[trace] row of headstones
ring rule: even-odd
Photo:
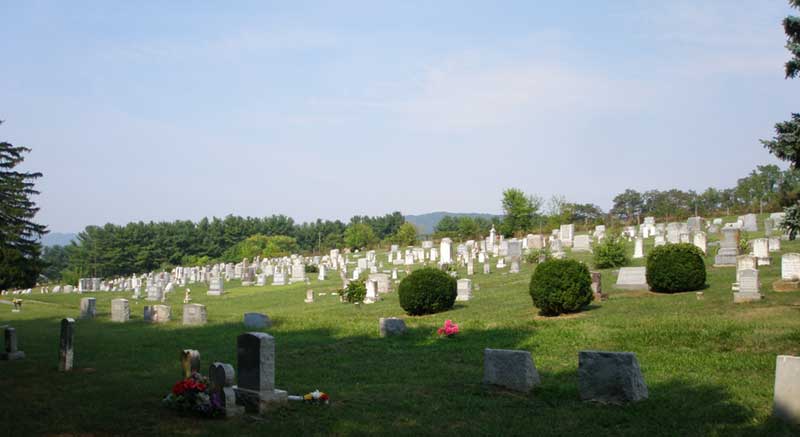
[[[207,321],[207,311],[205,305],[199,304],[185,304],[183,307],[183,316],[182,321],[183,325],[204,325]],[[150,306],[144,306],[143,315],[144,320],[149,322],[162,323],[170,321],[171,317],[171,307],[167,305],[154,305]],[[131,316],[130,304],[128,299],[112,299],[111,304],[111,321],[123,323],[129,321]],[[80,319],[93,319],[96,315],[96,298],[91,297],[89,298],[82,298],[80,302]]]

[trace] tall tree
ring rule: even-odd
[[[788,161],[795,167],[800,167],[800,114],[792,112],[790,120],[775,124],[776,135],[770,140],[761,140],[762,145],[780,159]],[[800,72],[800,17],[789,15],[782,21],[787,40],[786,47],[792,56],[785,64],[785,72],[786,78],[796,78]],[[790,6],[800,9],[800,0],[789,0]]]
[[[34,181],[42,176],[41,172],[23,172],[16,169],[24,160],[24,154],[30,152],[30,148],[15,146],[7,142],[0,142],[0,288],[19,287],[28,287],[34,285],[43,266],[40,259],[41,247],[39,240],[47,231],[45,226],[35,223],[33,219],[39,209],[33,201],[31,197],[40,193],[34,189]]]
[[[505,214],[503,222],[502,231],[505,235],[509,235],[530,230],[533,226],[534,222],[534,218],[540,209],[542,202],[540,198],[532,196],[527,196],[522,190],[514,188],[508,188],[503,193],[502,206]]]

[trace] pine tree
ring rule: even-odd
[[[40,193],[34,189],[34,181],[43,175],[39,173],[21,172],[15,169],[24,159],[24,154],[31,151],[27,148],[14,146],[7,142],[0,142],[0,288],[27,287],[34,285],[42,266],[40,258],[41,246],[39,240],[47,231],[45,226],[35,223],[33,219],[39,209],[30,197]]]
[[[800,114],[793,113],[790,120],[775,124],[776,135],[770,140],[761,140],[762,145],[780,159],[788,161],[796,168],[800,168]],[[791,59],[785,63],[785,72],[786,78],[794,78],[800,75],[800,17],[794,16],[787,16],[783,21],[784,30],[787,37],[786,49],[791,53]],[[800,0],[789,0],[790,5],[796,8],[800,8]]]

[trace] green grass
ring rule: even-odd
[[[775,253],[772,266],[760,268],[764,302],[734,306],[730,286],[736,271],[710,267],[705,298],[699,301],[693,292],[671,295],[613,290],[614,271],[603,270],[603,288],[611,297],[580,314],[548,319],[538,316],[527,291],[532,266],[524,265],[519,275],[477,273],[473,278],[480,287],[472,299],[445,313],[421,317],[404,317],[395,292],[374,305],[341,304],[334,296],[318,296],[314,304],[304,304],[305,284],[242,288],[227,282],[224,297],[206,297],[204,287],[192,286],[194,302],[208,305],[209,323],[201,328],[180,326],[182,290],[170,296],[174,321],[162,326],[142,322],[143,301],[131,301],[133,320],[125,325],[110,323],[110,301],[123,293],[97,293],[98,319],[77,321],[75,344],[75,372],[57,373],[59,319],[78,316],[79,295],[28,295],[22,313],[10,313],[11,305],[0,305],[0,323],[16,327],[26,360],[0,363],[0,435],[303,435],[325,434],[472,435],[665,435],[797,435],[800,431],[771,418],[775,357],[780,354],[800,355],[800,293],[774,293],[769,285],[780,276],[780,255]],[[333,402],[328,408],[293,403],[259,419],[207,420],[179,417],[160,407],[160,400],[180,376],[179,351],[187,347],[200,350],[204,372],[212,361],[236,362],[236,336],[244,331],[242,314],[251,310],[267,313],[275,324],[267,331],[277,339],[276,385],[298,395],[318,388],[331,394]],[[620,407],[583,403],[578,399],[577,372],[578,351],[588,349],[636,352],[651,394],[647,401]],[[487,347],[530,350],[543,383],[528,395],[482,388],[482,350]],[[403,337],[381,339],[378,335],[378,317],[403,316],[411,332]],[[461,326],[458,337],[440,340],[434,332],[448,317]],[[316,292],[331,292],[341,285],[337,275],[335,279],[310,285]],[[783,242],[783,252],[800,251],[800,242]],[[591,256],[577,253],[576,258],[588,260]],[[713,265],[712,248],[706,262]]]

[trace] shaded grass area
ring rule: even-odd
[[[21,313],[10,313],[10,306],[0,306],[0,323],[16,326],[26,360],[0,363],[0,435],[351,435],[366,434],[433,435],[797,435],[800,430],[770,418],[776,354],[800,355],[800,293],[774,293],[768,285],[780,276],[780,255],[773,256],[773,266],[760,268],[764,302],[734,306],[730,289],[735,269],[708,268],[709,285],[700,301],[691,293],[661,295],[644,291],[615,291],[613,270],[603,270],[603,286],[611,298],[579,314],[556,318],[539,317],[526,290],[533,267],[525,264],[520,275],[497,273],[472,277],[480,287],[473,299],[439,315],[404,317],[395,292],[373,305],[339,304],[337,296],[318,296],[314,304],[304,304],[305,284],[243,288],[229,282],[223,297],[207,297],[203,287],[192,286],[194,302],[208,305],[209,323],[201,327],[180,326],[182,290],[172,294],[173,322],[160,326],[142,321],[143,301],[131,301],[133,320],[125,325],[110,323],[110,301],[122,293],[97,293],[98,318],[77,321],[75,344],[75,372],[57,373],[58,320],[78,313],[79,295],[29,295]],[[331,394],[334,402],[328,407],[291,404],[261,418],[205,421],[177,416],[160,407],[160,400],[179,377],[178,352],[186,347],[201,350],[203,370],[213,361],[236,363],[235,337],[243,332],[242,314],[251,310],[269,314],[274,326],[265,330],[276,337],[276,385],[298,395],[318,388]],[[584,403],[578,399],[577,353],[584,349],[631,351],[637,354],[651,395],[647,401],[621,407]],[[530,350],[543,381],[529,396],[482,387],[482,350],[486,347]],[[410,330],[406,336],[382,339],[378,336],[378,317],[403,316]],[[434,332],[447,317],[461,326],[458,337],[439,339]],[[338,278],[310,285],[316,292],[331,292],[340,286]],[[784,251],[800,251],[799,243],[784,242]],[[706,265],[714,264],[711,250]]]

